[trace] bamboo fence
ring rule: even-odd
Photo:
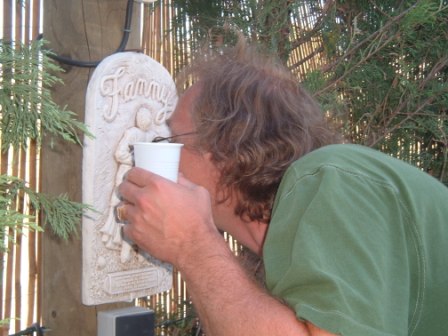
[[[39,234],[25,230],[21,232],[13,232],[9,233],[11,240],[5,242],[8,247],[8,253],[2,255],[3,264],[1,273],[3,278],[0,284],[0,315],[1,319],[17,317],[10,321],[13,329],[17,330],[38,320],[40,315],[39,306],[39,266],[41,262],[39,253],[40,247]],[[4,0],[2,11],[2,39],[7,40],[28,43],[38,35],[41,15],[41,0],[26,1],[22,3],[13,0],[9,1]],[[1,174],[15,176],[27,181],[30,189],[39,190],[39,150],[34,141],[29,141],[27,147],[16,150],[11,149],[1,154],[0,165]],[[35,215],[26,197],[20,195],[15,202],[15,207],[17,211],[27,215]],[[7,335],[8,324],[1,328],[2,334]]]

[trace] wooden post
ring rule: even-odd
[[[132,305],[130,304],[117,304],[88,307],[81,304],[82,245],[81,240],[81,222],[79,229],[79,237],[74,237],[66,242],[56,238],[47,227],[43,235],[42,250],[43,267],[42,271],[41,306],[44,326],[51,329],[51,335],[78,336],[96,336],[97,330],[96,319],[98,311],[112,309]],[[127,0],[45,0],[44,5],[44,39],[50,41],[48,45],[56,54],[76,60],[89,61],[97,61],[113,53],[118,47],[122,38],[125,21],[127,4]],[[55,195],[67,193],[71,200],[81,202],[82,198],[81,182],[82,172],[82,147],[75,145],[71,145],[61,140],[45,139],[41,155],[41,188],[44,193]],[[84,121],[84,113],[86,89],[93,68],[62,65],[66,72],[62,76],[65,85],[59,85],[53,89],[53,98],[61,106],[65,106],[77,114],[79,120]],[[140,49],[139,18],[139,5],[135,3],[133,12],[131,33],[126,49]]]

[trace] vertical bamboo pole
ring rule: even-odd
[[[160,39],[160,35],[161,13],[161,7],[157,6],[155,10],[154,17],[154,23],[155,23],[153,27],[154,33],[154,38],[155,56],[155,60],[159,62],[161,61],[161,56],[162,54],[160,46],[161,44]]]
[[[8,242],[8,246],[6,272],[5,297],[5,317],[8,318],[12,317],[12,301],[14,293],[13,292],[14,270],[14,241],[16,240],[16,236],[14,231],[8,228],[7,232]],[[12,163],[13,161],[11,176],[17,176],[17,167],[14,163],[17,159],[16,153],[11,150],[10,149],[8,154],[12,157]],[[7,330],[5,330],[5,334],[7,335]],[[9,168],[8,171],[9,174]]]
[[[36,242],[37,234],[33,231],[28,232],[28,267],[29,271],[28,278],[28,313],[26,319],[28,326],[35,322],[34,317],[35,310],[36,304],[36,299],[38,296],[36,292],[37,288],[37,265]],[[38,166],[36,163],[37,156],[37,152],[36,143],[32,140],[29,145],[29,155],[30,159],[29,162],[29,187],[34,190],[37,190],[37,174]],[[30,209],[30,215],[37,217],[36,213],[34,209]]]
[[[14,295],[15,317],[18,317],[15,321],[15,330],[17,331],[21,329],[21,317],[22,307],[21,303],[22,299],[21,274],[22,266],[22,240],[23,236],[22,232],[16,232],[16,238],[14,246],[15,251],[14,274]],[[17,155],[18,161],[15,163],[17,171],[17,174],[13,175],[18,177],[22,180],[25,180],[26,162],[26,151],[23,147],[17,150]],[[19,213],[26,214],[26,207],[24,204],[25,200],[23,192],[18,194],[16,201],[16,211]]]
[[[20,277],[21,255],[21,242],[22,234],[16,231],[14,234],[15,236],[15,243],[10,250],[11,252],[14,248],[14,258],[11,270],[11,275],[13,278],[14,286],[13,290],[14,310],[14,317],[20,318],[20,302],[21,298]],[[15,13],[15,32],[13,40],[23,42],[22,39],[22,4],[16,2]],[[21,177],[21,162],[23,162],[22,156],[23,152],[20,150],[15,150],[14,153],[15,160],[13,162],[13,176]],[[16,211],[20,214],[23,210],[19,196],[15,203]],[[15,329],[20,331],[20,321],[15,319]]]
[[[142,41],[142,49],[143,53],[148,54],[148,38],[149,40],[148,33],[149,33],[147,19],[148,21],[148,11],[145,6],[144,8],[143,6],[143,22]]]
[[[29,281],[28,287],[29,299],[27,321],[28,325],[38,321],[34,319],[40,316],[39,295],[38,291],[39,275],[38,271],[39,265],[39,257],[37,253],[38,249],[38,235],[33,231],[29,233],[28,243]],[[38,163],[38,157],[39,155],[37,145],[35,141],[30,141],[29,148],[30,155],[29,166],[29,180],[30,188],[39,192],[38,177],[38,172],[40,167]],[[31,28],[31,37],[36,38],[40,32],[39,30],[40,22],[40,0],[33,0],[33,9],[30,13],[32,19]],[[30,209],[30,214],[34,216],[38,221],[38,217],[34,209]]]
[[[1,271],[2,279],[0,279],[0,317],[3,319],[8,317],[8,306],[7,299],[8,295],[7,286],[7,275],[8,273],[6,269],[8,267],[9,257],[9,253],[0,252],[1,262]],[[4,41],[10,41],[12,38],[12,32],[11,28],[12,22],[12,0],[5,0],[3,4],[3,35],[2,37]],[[2,176],[7,174],[8,152],[2,151],[1,156],[0,167]],[[1,327],[1,335],[8,335],[8,325],[6,325]],[[5,235],[8,236],[8,230],[9,229],[5,228]],[[8,243],[7,240],[3,242],[7,246]]]
[[[12,292],[13,256],[12,243],[7,237],[5,243],[8,249],[4,260],[2,257],[3,263],[2,267],[4,272],[3,280],[4,278],[4,286],[2,281],[4,297],[4,305],[3,318],[7,318],[11,317],[11,302]],[[3,23],[4,21],[4,35],[3,37],[4,41],[12,41],[15,35],[12,28],[12,18],[15,13],[13,13],[14,4],[13,0],[5,1],[4,6]],[[10,151],[2,152],[2,173],[7,174],[9,170],[8,166],[10,155]],[[9,324],[5,324],[2,330],[2,335],[8,335]],[[5,236],[9,237],[11,233],[10,229],[5,227]],[[11,69],[7,70],[11,72]]]
[[[170,61],[170,57],[169,42],[167,38],[168,36],[167,31],[169,20],[169,11],[167,5],[164,4],[162,8],[163,18],[163,26],[162,24],[160,35],[161,33],[161,39],[163,42],[163,51],[164,55],[163,60],[163,64],[168,70],[169,71],[171,70],[169,65]]]

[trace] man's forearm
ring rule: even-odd
[[[178,267],[187,283],[192,299],[201,321],[205,328],[207,335],[214,336],[230,336],[243,334],[248,336],[303,335],[310,335],[304,323],[298,321],[293,311],[271,296],[252,279],[241,266],[220,236],[211,239],[204,239],[190,251],[186,253],[185,257]]]

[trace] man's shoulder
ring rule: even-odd
[[[322,147],[311,152],[300,158],[293,163],[289,169],[290,174],[292,170],[297,174],[308,174],[324,167],[333,167],[345,170],[356,170],[354,171],[364,170],[364,167],[370,167],[375,164],[375,161],[385,162],[392,158],[380,152],[368,147],[354,144],[335,144]]]
[[[340,177],[344,176],[349,177],[357,177],[363,180],[387,185],[396,190],[403,189],[417,192],[420,190],[437,189],[443,194],[448,194],[448,189],[436,179],[420,169],[406,162],[379,151],[366,146],[351,144],[337,144],[326,146],[315,150],[307,154],[293,163],[286,172],[281,184],[289,184],[308,176],[317,176],[318,173],[322,176],[331,171],[336,171],[340,173]]]

